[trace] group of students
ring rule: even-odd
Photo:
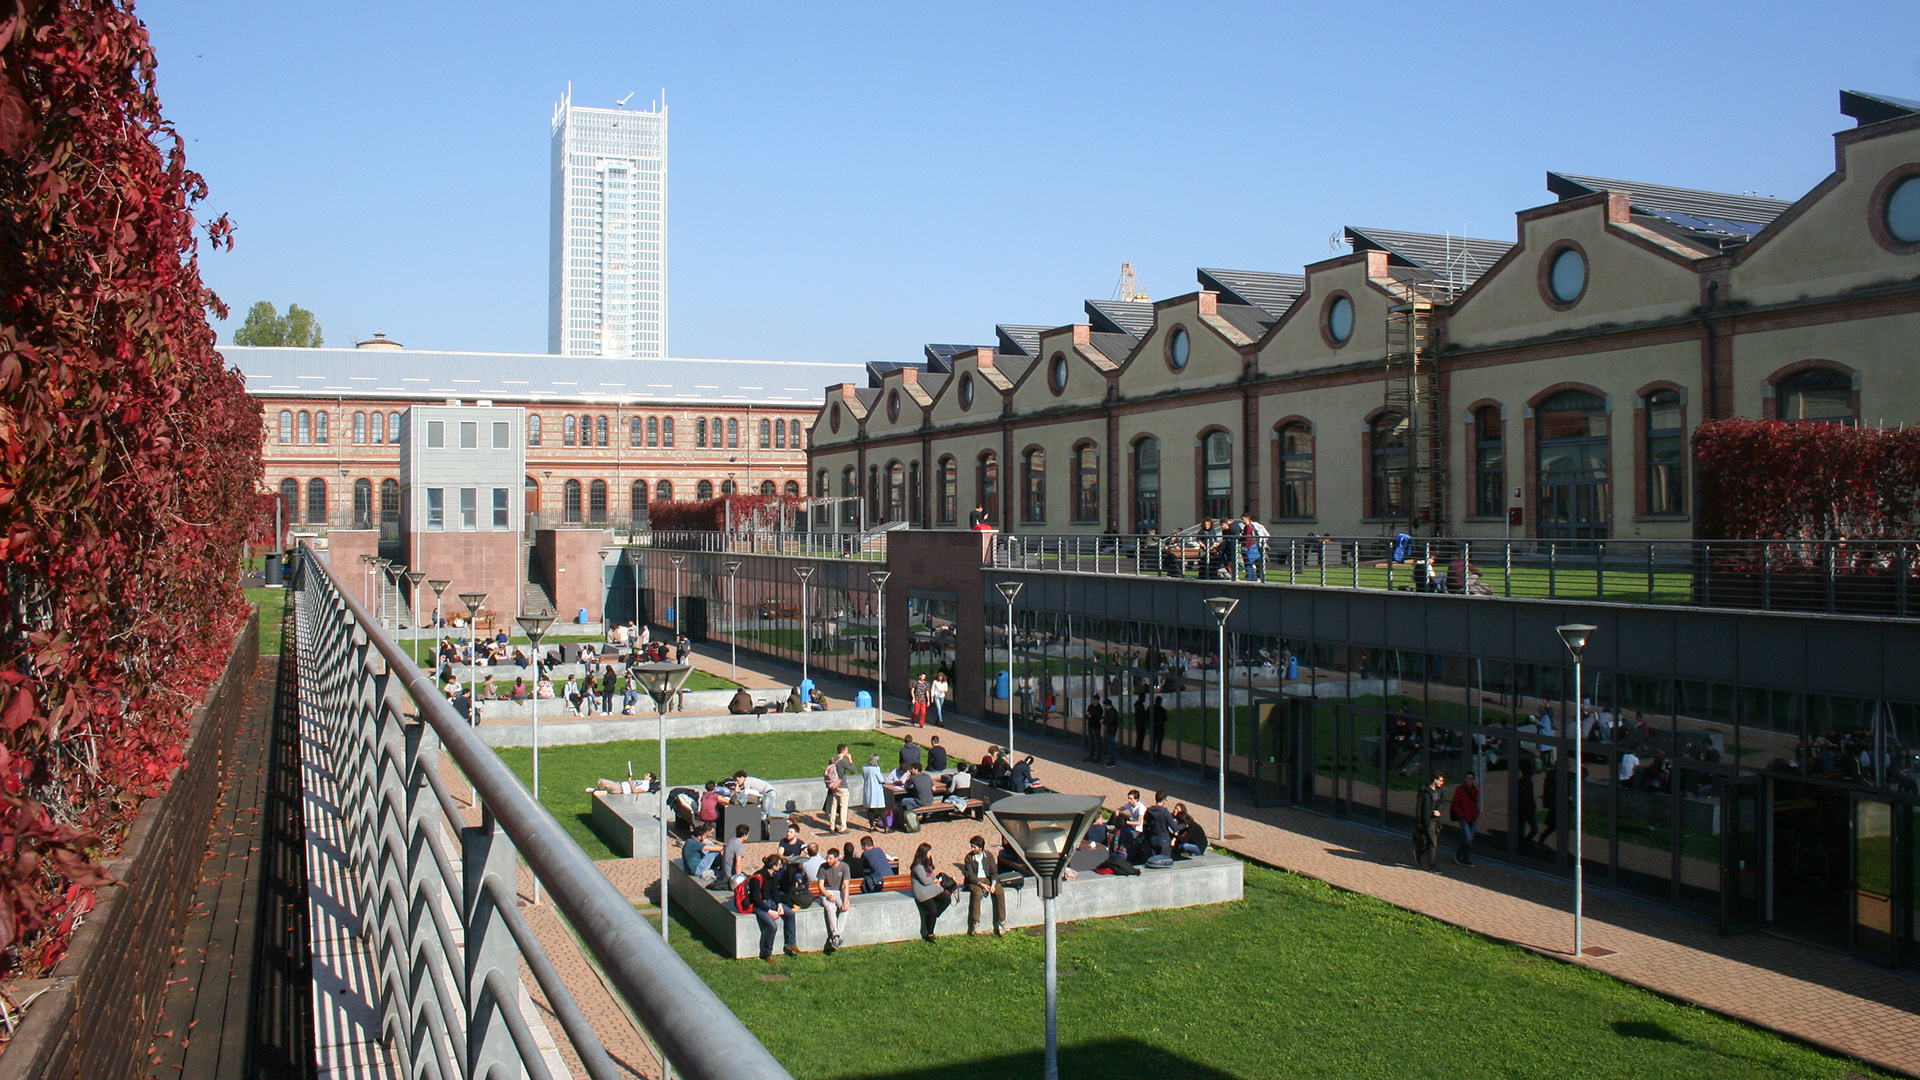
[[[1107,819],[1092,825],[1082,845],[1089,849],[1106,849],[1109,853],[1108,867],[1119,860],[1133,867],[1143,865],[1157,867],[1170,866],[1176,859],[1197,857],[1206,854],[1208,841],[1205,831],[1182,802],[1168,808],[1166,792],[1156,792],[1151,806],[1143,804],[1139,789],[1128,790],[1123,806]]]
[[[1238,518],[1205,518],[1191,538],[1201,546],[1199,576],[1203,578],[1262,580],[1270,531],[1249,513]],[[1161,543],[1161,570],[1166,576],[1184,577],[1187,559],[1180,550],[1174,537]]]

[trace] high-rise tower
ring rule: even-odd
[[[573,106],[570,87],[553,113],[550,240],[549,352],[561,355],[664,359],[667,355],[667,111],[663,98],[652,111]]]

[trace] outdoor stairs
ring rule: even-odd
[[[525,586],[525,605],[527,613],[554,613],[555,609],[552,599],[545,586],[530,579]]]

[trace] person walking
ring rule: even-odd
[[[932,844],[923,842],[918,847],[912,862],[910,873],[913,898],[920,911],[922,940],[930,943],[935,940],[935,926],[939,917],[951,903],[951,897],[937,876],[932,857]]]
[[[943,669],[936,676],[931,684],[930,693],[936,724],[944,728],[944,703],[951,691],[951,686],[946,674]]]
[[[1104,713],[1099,695],[1091,695],[1085,711],[1085,724],[1086,762],[1099,763],[1102,746],[1101,742]]]
[[[1470,771],[1455,790],[1450,803],[1450,815],[1460,828],[1460,841],[1454,860],[1460,865],[1472,867],[1471,851],[1476,823],[1480,812],[1479,789],[1474,774]]]
[[[1117,746],[1122,718],[1121,710],[1118,705],[1109,699],[1104,705],[1102,717],[1102,732],[1108,768],[1118,767]]]
[[[967,935],[972,936],[977,932],[983,899],[991,896],[993,933],[997,936],[1004,936],[1006,918],[1005,895],[997,874],[994,859],[987,851],[985,837],[976,834],[970,841],[970,849],[962,862],[964,886],[970,894]]]
[[[849,797],[846,780],[850,763],[847,744],[840,744],[837,748],[836,755],[827,765],[823,772],[823,781],[826,791],[826,799],[828,832],[833,835],[843,834],[847,827],[846,820]]]
[[[915,678],[910,689],[912,712],[912,718],[917,727],[925,727],[930,698],[930,690],[926,676],[923,672]]]
[[[1418,793],[1415,802],[1413,843],[1415,867],[1437,872],[1436,854],[1442,825],[1441,792],[1445,782],[1444,776],[1436,773]]]

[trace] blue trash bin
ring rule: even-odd
[[[1006,700],[1009,696],[1010,689],[1009,685],[1008,672],[1003,670],[995,674],[994,698],[998,700]]]
[[[1297,680],[1299,677],[1299,664],[1297,656],[1289,656],[1288,660],[1286,673],[1285,677],[1290,680]]]
[[[583,607],[578,609],[577,618],[577,623],[583,625],[589,622],[587,609]]]
[[[872,708],[872,698],[869,692],[862,690],[856,695],[855,704],[855,708]]]

